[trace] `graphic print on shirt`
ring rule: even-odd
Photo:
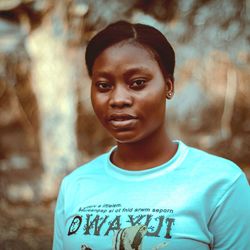
[[[118,230],[115,234],[113,238],[113,250],[128,249],[136,249],[141,250],[143,237],[144,237],[147,231],[147,227],[144,225],[135,225],[137,226],[133,226]]]
[[[147,227],[144,225],[135,225],[137,226],[128,227],[120,230],[116,232],[113,238],[113,245],[112,250],[142,250],[142,241],[147,231]],[[166,247],[168,243],[167,242],[163,242],[154,247],[152,250],[158,250],[162,249]],[[82,245],[80,250],[95,250],[86,245]]]
[[[138,250],[142,249],[143,241],[145,237],[154,237],[159,238],[159,243],[153,248],[154,250],[161,249],[166,249],[167,243],[171,238],[171,231],[175,223],[175,219],[173,215],[174,210],[166,208],[130,208],[124,207],[120,204],[100,204],[96,205],[91,205],[79,208],[77,214],[68,219],[67,225],[68,229],[67,233],[69,238],[73,235],[79,235],[82,239],[82,236],[86,237],[97,236],[101,237],[112,236],[113,241],[109,243],[113,250]],[[81,250],[95,250],[93,246],[84,242],[81,244]]]
[[[82,217],[80,216],[75,216],[73,219],[73,220],[70,226],[68,231],[68,235],[70,235],[76,233],[81,225],[82,221]]]

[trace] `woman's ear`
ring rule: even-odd
[[[167,99],[171,99],[173,97],[174,93],[174,78],[171,76],[167,76],[166,81],[167,88],[166,97]]]

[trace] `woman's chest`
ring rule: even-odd
[[[176,190],[175,195],[166,188],[160,188],[156,185],[144,189],[135,185],[134,187],[118,186],[106,185],[105,188],[97,188],[96,192],[91,191],[87,192],[80,190],[70,196],[70,204],[66,204],[65,213],[65,220],[64,243],[65,249],[90,249],[94,250],[117,249],[140,249],[144,250],[159,249],[175,250],[176,249],[195,249],[205,250],[209,249],[208,245],[211,237],[208,231],[205,218],[199,213],[202,209],[203,204],[197,197],[193,199],[188,195]]]

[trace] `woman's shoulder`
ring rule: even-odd
[[[104,170],[104,165],[107,164],[108,157],[109,153],[104,153],[89,161],[79,166],[71,172],[64,177],[63,180],[65,182],[71,182],[75,180],[76,179],[82,178],[83,176],[92,175],[90,176],[98,175],[102,174],[102,173]]]
[[[218,202],[224,194],[230,194],[233,190],[241,188],[245,190],[249,189],[247,179],[245,174],[237,164],[230,160],[207,152],[196,148],[187,146],[188,148],[188,152],[182,166],[183,171],[182,176],[186,178],[186,181],[192,190],[196,190],[207,197],[212,197],[213,202]]]
[[[189,164],[193,166],[193,171],[195,172],[196,171],[205,175],[203,176],[210,177],[216,179],[220,179],[220,178],[232,180],[233,181],[237,179],[240,175],[244,174],[240,167],[235,163],[231,160],[222,157],[205,151],[200,149],[188,146],[189,150],[186,159],[188,163]]]

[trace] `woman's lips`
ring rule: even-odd
[[[138,119],[134,116],[126,114],[119,114],[115,115],[111,115],[109,118],[109,122],[111,126],[115,129],[128,129],[133,127],[137,121]]]
[[[115,120],[111,120],[110,123],[113,127],[118,129],[119,128],[127,128],[134,127],[132,126],[136,123],[136,119],[131,119],[127,120],[119,120],[121,121]]]

